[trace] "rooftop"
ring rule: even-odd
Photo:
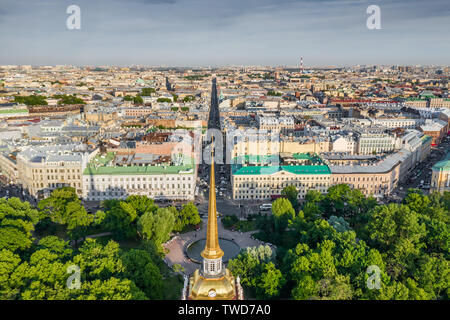
[[[88,167],[84,170],[83,175],[138,175],[147,175],[170,174],[188,174],[193,173],[193,165],[187,165],[185,166],[110,166],[92,167]]]
[[[9,114],[24,113],[28,113],[28,109],[0,109],[0,114]]]
[[[432,168],[432,170],[437,171],[450,171],[450,152],[449,152],[444,159],[436,163]]]
[[[331,174],[329,167],[325,165],[300,165],[296,166],[254,166],[242,167],[236,170],[233,174],[236,175],[268,175],[276,173],[282,171],[286,171],[295,174]]]

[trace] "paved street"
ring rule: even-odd
[[[4,197],[8,198],[15,197],[19,198],[22,201],[27,201],[31,203],[29,204],[36,205],[37,205],[37,200],[33,197],[28,194],[28,192],[23,190],[22,186],[13,184],[5,184],[4,181],[0,181],[0,197]]]
[[[429,185],[431,181],[431,169],[433,165],[442,160],[450,149],[450,137],[446,137],[438,147],[439,148],[433,148],[429,157],[424,162],[420,163],[417,167],[410,171],[408,176],[406,182],[399,184],[393,195],[399,198],[403,198],[406,194],[409,188],[415,188],[422,189],[425,194],[429,194],[430,189]],[[423,180],[423,186],[420,185]]]
[[[186,274],[192,274],[200,265],[190,261],[185,252],[186,245],[199,239],[206,238],[207,215],[208,211],[209,181],[210,166],[203,163],[201,173],[199,176],[201,186],[199,200],[200,204],[198,205],[199,211],[203,218],[203,226],[201,230],[197,231],[193,231],[175,236],[163,246],[170,251],[165,257],[167,265],[180,264],[184,269]],[[235,214],[240,217],[245,212],[244,207],[240,207],[239,204],[231,200],[231,190],[229,181],[229,177],[226,172],[228,170],[222,170],[221,165],[216,165],[215,176],[217,191],[217,209],[220,214],[228,215]],[[241,248],[256,246],[262,243],[258,240],[253,239],[251,235],[257,231],[252,231],[244,233],[236,231],[225,230],[220,218],[218,219],[219,237],[235,241]],[[220,121],[216,83],[214,78],[212,86],[210,116],[209,114],[208,128],[216,128],[220,129]],[[227,183],[220,183],[223,179]]]

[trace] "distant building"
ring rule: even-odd
[[[257,121],[258,127],[261,130],[284,131],[288,129],[294,129],[295,125],[294,118],[290,116],[284,116],[278,117],[272,116],[258,115],[260,114],[256,115],[255,120]]]
[[[350,154],[354,154],[357,152],[357,148],[358,144],[357,139],[353,136],[336,136],[338,137],[334,137],[334,139],[330,144],[331,150],[329,151],[338,152],[345,152]]]
[[[196,179],[196,167],[191,159],[180,160],[178,164],[168,157],[168,159],[158,155],[146,154],[137,154],[116,156],[114,153],[109,152],[108,154],[93,154],[89,163],[83,171],[83,188],[82,197],[87,200],[92,201],[100,201],[110,199],[123,199],[131,195],[144,195],[157,200],[193,200],[195,195]],[[165,162],[159,162],[160,159]]]
[[[423,133],[432,137],[432,146],[438,146],[441,142],[443,138],[447,135],[448,129],[448,123],[438,119],[426,119],[425,122],[420,128]]]
[[[59,188],[67,186],[75,188],[79,197],[82,193],[82,171],[88,159],[88,153],[85,146],[77,143],[72,145],[64,145],[60,146],[56,145],[49,146],[31,147],[26,148],[17,154],[17,161],[18,179],[25,189],[27,189],[31,195],[35,196]]]
[[[299,192],[299,198],[303,200],[308,190],[316,190],[322,193],[326,193],[330,184],[331,172],[328,166],[324,164],[318,164],[316,165],[284,165],[254,166],[247,166],[233,165],[232,175],[231,179],[233,198],[235,200],[268,200],[280,196],[283,189],[287,186],[294,185]],[[311,161],[312,159],[308,156]]]
[[[358,154],[365,155],[375,153],[383,153],[393,151],[395,147],[395,137],[385,133],[364,133],[360,135],[358,143]]]
[[[435,164],[432,168],[432,175],[430,187],[430,192],[436,191],[442,193],[445,191],[450,191],[450,151],[445,158],[441,161]]]

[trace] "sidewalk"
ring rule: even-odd
[[[187,244],[197,240],[206,238],[206,229],[207,221],[206,217],[203,221],[203,228],[198,231],[193,231],[186,233],[177,235],[163,245],[169,252],[165,257],[166,264],[171,267],[174,264],[180,264],[185,270],[185,274],[189,275],[202,266],[190,261],[183,250]],[[218,225],[219,237],[222,238],[232,240],[238,244],[242,248],[257,246],[263,243],[252,238],[252,234],[257,231],[241,232],[228,230],[224,229],[223,225],[220,219],[218,219]]]

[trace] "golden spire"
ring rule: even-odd
[[[208,214],[207,235],[205,248],[201,254],[203,258],[208,259],[216,259],[220,258],[225,254],[222,250],[219,245],[218,237],[217,214],[215,184],[214,159],[214,138],[211,145],[211,158],[210,181],[209,201],[208,210]]]

